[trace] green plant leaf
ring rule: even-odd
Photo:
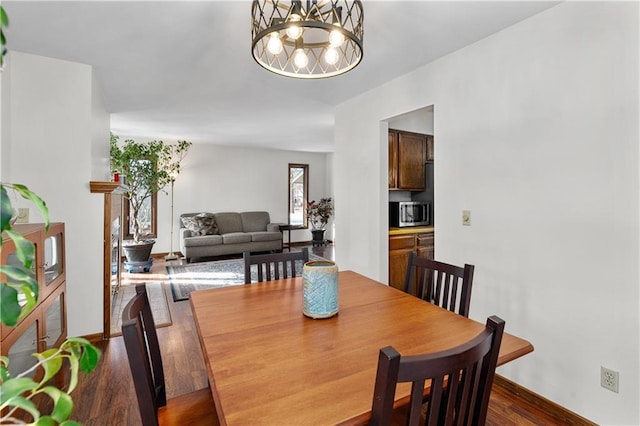
[[[8,380],[0,386],[0,403],[4,404],[7,402],[19,397],[24,393],[36,389],[39,385],[31,379],[22,377],[24,378],[16,378]]]
[[[4,274],[8,279],[6,284],[11,284],[16,287],[24,282],[35,283],[35,288],[32,289],[36,291],[38,286],[35,280],[33,271],[31,269],[27,269],[21,265],[0,265],[0,273]]]
[[[48,394],[54,402],[54,406],[50,416],[58,423],[63,421],[67,419],[71,415],[73,408],[73,401],[70,395],[52,386],[49,386],[42,388],[42,391]]]
[[[24,282],[20,287],[22,293],[25,297],[26,302],[23,306],[18,320],[19,321],[25,317],[34,309],[37,304],[37,287],[35,292],[32,285],[28,282]]]
[[[49,226],[49,219],[48,208],[45,203],[43,199],[33,192],[29,190],[26,186],[19,184],[13,184],[13,189],[17,192],[24,198],[31,201],[39,210],[43,218],[45,225],[45,229],[48,230]]]
[[[79,369],[79,359],[81,355],[73,353],[75,355],[68,357],[69,363],[70,368],[69,377],[70,375],[68,388],[69,392],[73,391],[77,385],[78,381]]]
[[[28,270],[31,266],[35,260],[35,247],[33,243],[29,240],[22,236],[19,232],[9,229],[5,230],[5,232],[10,238],[14,243],[16,247],[16,255],[18,259]]]
[[[0,405],[1,408],[3,409],[7,407],[15,407],[23,410],[31,414],[35,421],[39,420],[40,415],[39,411],[33,402],[27,398],[20,395],[13,398],[5,404]]]
[[[60,370],[62,366],[64,357],[61,353],[56,356],[53,356],[60,351],[56,347],[33,355],[40,361],[45,373],[40,383],[42,384],[45,383],[55,376]]]
[[[21,308],[18,301],[18,294],[17,290],[3,283],[0,286],[0,321],[4,324],[11,327],[16,325],[21,311]]]
[[[6,356],[0,356],[0,384],[4,383],[5,381],[10,379],[11,377],[8,370],[9,360],[10,359]]]
[[[70,352],[80,359],[80,365],[79,363],[80,370],[86,373],[92,372],[98,364],[101,356],[101,351],[90,343],[87,339],[79,337],[72,337],[67,339],[61,347],[61,348]]]
[[[0,6],[0,25],[3,27],[8,27],[9,25],[9,19],[7,14],[6,13],[6,12],[2,6]]]
[[[96,367],[100,359],[101,355],[101,351],[93,345],[89,345],[84,347],[83,355],[80,360],[80,369],[85,373],[89,373],[93,371]]]
[[[48,416],[42,416],[37,422],[33,423],[33,426],[56,426],[57,424],[55,420],[52,417]]]
[[[5,325],[13,326],[21,319],[30,313],[37,303],[39,287],[32,274],[32,272],[19,265],[0,265],[0,274],[4,274],[10,282],[0,284],[1,303],[2,309],[0,313],[0,318]],[[25,302],[23,306],[19,305],[18,296],[19,293],[24,294]],[[13,289],[14,293],[8,289]]]
[[[4,185],[0,185],[0,230],[3,232],[8,229],[11,229],[10,221],[13,214],[12,204]],[[4,44],[4,42],[1,43]]]

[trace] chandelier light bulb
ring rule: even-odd
[[[337,47],[342,46],[345,40],[345,38],[341,31],[337,30],[332,30],[329,35],[329,42],[331,47]]]
[[[293,40],[297,40],[302,35],[303,31],[303,30],[299,25],[293,24],[286,29],[286,33],[289,38]]]
[[[305,68],[308,64],[308,58],[303,49],[297,49],[296,52],[294,59],[294,63],[298,69]]]
[[[267,44],[267,48],[269,52],[275,55],[277,55],[281,53],[283,49],[283,45],[278,33],[274,31],[270,34],[268,43]]]
[[[339,54],[335,48],[328,48],[326,52],[324,57],[326,62],[330,65],[334,65],[338,62],[339,58]]]
[[[299,9],[297,9],[288,19],[290,25],[286,28],[286,33],[289,38],[293,40],[296,40],[302,36],[303,30],[301,26],[296,23],[299,22],[303,19],[299,14]],[[298,4],[293,4],[299,8]]]

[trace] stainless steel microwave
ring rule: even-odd
[[[421,226],[430,225],[430,207],[429,202],[421,201],[403,201],[399,202],[389,202],[389,227],[400,227]]]

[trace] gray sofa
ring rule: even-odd
[[[282,251],[282,235],[279,224],[271,223],[268,212],[260,211],[255,212],[187,213],[180,215],[180,251],[189,264],[194,258],[199,258],[233,254],[240,254],[244,252]]]

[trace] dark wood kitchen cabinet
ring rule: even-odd
[[[425,191],[425,163],[427,159],[427,135],[395,130],[389,129],[389,189],[395,189],[421,191]]]
[[[428,230],[421,230],[416,232],[406,231],[403,230],[401,234],[390,233],[389,238],[389,285],[398,289],[403,290],[406,276],[409,253],[415,252],[420,256],[434,259],[434,233],[433,228],[427,228]]]
[[[388,135],[388,173],[389,189],[398,189],[398,132],[389,130]]]
[[[403,291],[409,255],[415,248],[415,234],[411,234],[407,235],[389,235],[389,285],[401,290]]]

